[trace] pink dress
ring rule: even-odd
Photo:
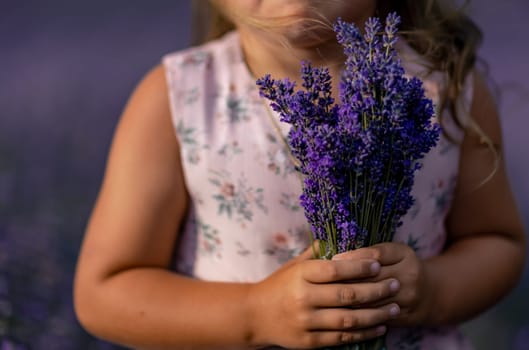
[[[231,32],[220,39],[201,46],[170,54],[163,58],[167,76],[173,123],[181,148],[182,164],[191,201],[187,219],[180,235],[175,255],[175,271],[200,279],[214,281],[253,282],[264,279],[284,263],[304,250],[309,243],[307,222],[298,201],[301,190],[301,183],[277,130],[271,122],[263,99],[259,97],[255,82],[244,61],[237,32]],[[439,254],[443,248],[446,238],[444,221],[450,207],[458,173],[459,147],[443,137],[440,142],[424,159],[424,166],[417,175],[413,191],[416,201],[396,234],[396,241],[407,243],[423,258]],[[389,350],[460,350],[473,348],[455,327],[435,328],[391,329],[388,336]],[[443,85],[443,74],[424,75],[420,57],[401,40],[398,49],[407,73],[422,78],[430,98],[436,103]],[[453,137],[461,138],[462,134],[448,118],[446,128]],[[462,106],[469,106],[471,93],[468,82]],[[288,124],[278,123],[284,136],[288,133]]]

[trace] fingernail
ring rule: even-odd
[[[334,255],[332,258],[332,260],[344,260],[344,256],[341,254],[336,254],[338,255]]]
[[[380,264],[381,263],[375,262],[371,264],[370,269],[372,273],[373,274],[377,274],[380,270],[381,267]]]
[[[392,282],[391,280],[389,287],[391,292],[395,292],[399,290],[400,286],[400,282],[397,280],[393,280]]]
[[[383,335],[386,331],[386,326],[378,326],[376,329],[376,333],[380,335]]]
[[[392,306],[389,310],[389,312],[390,316],[394,317],[396,316],[400,313],[400,309],[398,305],[396,305],[396,304]]]

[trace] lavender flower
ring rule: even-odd
[[[387,17],[383,34],[381,22],[376,18],[367,19],[363,36],[356,26],[338,19],[334,26],[338,41],[343,47],[346,59],[340,82],[340,102],[336,104],[331,95],[331,77],[327,68],[313,68],[309,62],[303,62],[301,68],[301,90],[289,79],[275,80],[268,75],[256,81],[261,95],[271,101],[272,108],[279,113],[281,121],[291,124],[289,143],[292,153],[300,162],[300,170],[304,176],[304,188],[300,200],[315,238],[321,241],[322,250],[320,256],[326,258],[351,249],[391,240],[404,215],[414,202],[411,193],[415,173],[420,167],[419,161],[438,142],[440,127],[430,122],[434,112],[431,101],[425,97],[422,82],[415,78],[407,79],[395,49],[399,16],[393,13]]]
[[[312,230],[313,237],[320,240],[320,258],[329,259],[334,255],[349,250],[391,240],[402,219],[413,203],[411,193],[415,173],[420,167],[420,161],[438,141],[441,127],[431,122],[434,112],[431,100],[426,98],[421,81],[416,78],[407,79],[396,52],[397,30],[400,18],[393,12],[386,19],[384,32],[380,34],[382,27],[378,18],[371,18],[366,22],[364,36],[356,26],[338,19],[334,27],[338,41],[343,47],[346,59],[339,86],[340,104],[331,97],[331,77],[327,68],[313,68],[310,63],[303,62],[301,68],[302,89],[298,90],[295,84],[287,79],[274,81],[269,75],[257,80],[261,95],[270,100],[272,108],[280,114],[280,120],[290,124],[289,143],[292,153],[301,163],[299,171],[304,175],[304,185],[300,201]],[[353,349],[370,350],[386,350],[384,337],[354,345]]]

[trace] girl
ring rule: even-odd
[[[150,71],[130,98],[116,132],[102,188],[86,232],[79,260],[75,284],[75,307],[81,324],[94,335],[127,346],[152,349],[194,349],[249,348],[273,346],[308,349],[361,341],[388,333],[389,349],[467,349],[471,347],[454,326],[493,305],[515,285],[524,263],[523,232],[500,155],[501,135],[497,112],[483,78],[473,68],[480,33],[467,17],[442,6],[439,0],[378,1],[374,0],[295,1],[271,0],[261,1],[213,0],[216,41],[166,56],[162,64]],[[256,91],[255,78],[267,74],[299,80],[300,59],[330,67],[336,92],[343,58],[330,25],[338,16],[361,25],[369,16],[384,16],[394,10],[403,18],[398,50],[408,74],[421,77],[435,105],[444,133],[439,145],[426,156],[422,170],[417,174],[413,194],[416,200],[393,242],[345,253],[330,261],[312,259],[312,249],[308,245],[307,225],[297,200],[302,187],[285,144],[286,126],[279,123]]]

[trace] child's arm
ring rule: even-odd
[[[310,252],[286,265],[264,281],[254,284],[220,283],[200,281],[179,275],[169,270],[177,233],[185,215],[187,198],[180,161],[179,149],[171,119],[163,68],[159,66],[145,78],[131,97],[118,126],[112,146],[101,191],[89,222],[78,264],[75,282],[75,308],[80,321],[87,330],[102,338],[133,347],[155,349],[187,349],[276,344],[300,348],[335,345],[343,341],[378,336],[376,326],[391,319],[392,304],[369,310],[356,310],[338,307],[353,305],[363,301],[373,301],[395,294],[390,287],[391,279],[369,284],[326,283],[374,276],[379,272],[370,270],[371,265],[381,266],[372,259],[365,259],[354,264],[310,259]]]
[[[458,185],[450,214],[447,220],[448,248],[440,255],[424,261],[419,260],[411,248],[403,244],[387,243],[342,254],[335,259],[375,258],[383,265],[381,273],[374,279],[395,278],[402,284],[399,293],[385,302],[396,302],[401,308],[401,315],[391,323],[397,325],[437,325],[457,323],[471,318],[494,304],[514,287],[520,276],[524,265],[525,249],[524,232],[508,182],[504,163],[501,159],[497,171],[491,179],[482,184],[494,169],[494,157],[489,149],[480,144],[479,139],[475,134],[467,134],[462,144]],[[493,142],[501,147],[501,131],[497,112],[491,95],[482,78],[476,73],[474,93],[471,115]]]
[[[458,183],[452,209],[446,223],[449,236],[448,248],[444,254],[427,262],[426,267],[427,273],[433,277],[434,305],[429,315],[430,321],[436,323],[451,323],[464,321],[480,313],[496,303],[516,285],[523,271],[526,244],[523,226],[509,184],[503,157],[502,136],[498,113],[492,96],[484,80],[479,73],[474,72],[474,96],[471,109],[471,115],[486,134],[499,149],[499,162],[497,172],[487,182],[483,183],[494,169],[495,159],[491,151],[480,142],[479,137],[474,134],[466,135],[462,145]]]

